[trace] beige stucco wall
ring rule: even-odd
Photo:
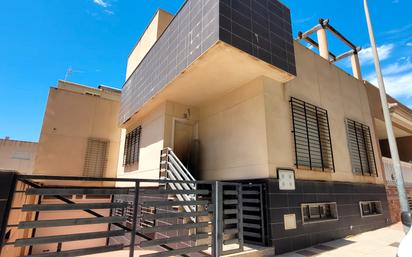
[[[114,92],[97,94],[103,90],[97,90],[94,95],[89,94],[90,88],[86,87],[83,88],[84,92],[79,92],[79,85],[74,85],[72,91],[69,83],[63,82],[59,82],[59,87],[50,89],[46,111],[44,117],[35,165],[35,174],[59,175],[70,176],[83,176],[83,172],[88,138],[95,138],[109,141],[107,166],[105,176],[110,177],[116,176],[119,145],[119,136],[121,132],[117,125],[117,117],[119,109],[119,100],[120,94],[117,92],[117,97],[113,99]],[[109,93],[110,97],[104,95]]]
[[[295,42],[297,69],[298,74],[296,78],[286,83],[282,83],[273,76],[261,75],[246,83],[238,83],[237,87],[231,85],[232,89],[211,96],[205,101],[199,99],[196,104],[185,105],[185,101],[191,101],[190,94],[197,96],[200,91],[217,86],[205,78],[197,87],[201,88],[192,89],[195,85],[183,90],[173,91],[172,87],[180,88],[191,81],[178,80],[154,98],[152,103],[143,107],[131,120],[136,120],[139,115],[151,116],[157,111],[149,110],[149,106],[165,104],[163,146],[171,146],[171,137],[173,130],[173,119],[182,117],[186,109],[196,114],[188,118],[192,122],[197,122],[200,142],[200,158],[201,180],[229,180],[276,177],[277,168],[295,168],[298,179],[346,181],[350,182],[383,183],[378,146],[375,135],[367,93],[364,83],[331,64],[300,44]],[[292,96],[328,110],[335,167],[336,171],[332,173],[296,169],[290,105],[289,101]],[[371,129],[379,178],[355,175],[352,170],[346,133],[345,118],[349,118],[368,125]],[[177,99],[176,94],[184,95],[179,104],[170,102],[170,98]],[[156,170],[154,178],[158,177],[158,154],[154,157]],[[245,63],[239,63],[237,67],[241,70]],[[205,63],[209,60],[207,56],[202,59]],[[159,137],[151,143],[160,142]],[[229,73],[224,79],[234,75]],[[215,66],[219,67],[219,63],[215,61]],[[142,129],[142,138],[146,130]],[[227,48],[224,53],[231,52]],[[211,81],[216,77],[211,76]],[[160,150],[160,145],[155,150]],[[170,109],[179,110],[174,112]]]
[[[242,86],[234,91],[204,105],[200,109],[201,114],[199,124],[199,129],[201,148],[201,178],[205,180],[222,179],[220,180],[263,178],[268,177],[268,166],[265,123],[265,117],[263,87],[263,79],[256,79],[256,80]]]
[[[298,43],[295,43],[296,61],[298,74],[297,78],[284,85],[267,78],[264,83],[266,114],[268,141],[269,173],[271,177],[276,177],[276,168],[294,168],[294,149],[290,105],[289,101],[291,96],[323,108],[328,111],[335,167],[335,173],[327,173],[305,170],[297,170],[297,179],[324,180],[382,183],[382,170],[377,152],[378,146],[375,135],[367,93],[364,83],[341,70],[334,65],[321,58],[316,54]],[[348,147],[345,123],[345,117],[368,125],[371,129],[372,137],[379,177],[378,178],[355,175],[352,171],[350,156]]]
[[[134,123],[129,125],[127,128],[123,129],[122,136],[122,144],[120,145],[119,156],[119,162],[117,174],[118,178],[130,178],[153,179],[158,179],[159,175],[160,153],[164,146],[164,136],[165,116],[166,104],[161,104],[153,109],[146,115],[138,119]],[[139,163],[136,165],[129,167],[124,167],[122,162],[124,151],[124,141],[126,134],[139,126],[142,127],[140,140]]]
[[[159,9],[156,13],[138,42],[130,54],[128,60],[126,74],[126,80],[127,80],[143,59],[167,27],[174,16],[166,11]]]
[[[0,139],[0,170],[12,170],[17,171],[24,174],[29,174],[33,173],[36,154],[37,152],[37,143],[5,139]]]

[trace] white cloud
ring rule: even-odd
[[[103,11],[105,12],[105,13],[109,15],[114,15],[114,11],[108,10],[107,9]]]
[[[359,52],[359,55],[360,61],[362,65],[368,65],[373,64],[373,61],[374,59],[371,47],[363,49]],[[395,47],[394,44],[386,44],[378,47],[378,51],[379,57],[381,61],[388,59],[393,51]]]
[[[389,94],[394,97],[400,97],[412,100],[412,64],[409,58],[400,58],[397,62],[383,67],[382,71],[384,78],[386,89]],[[372,84],[377,85],[377,79],[375,73],[371,73],[364,78],[367,80],[369,80]]]
[[[405,72],[406,71],[412,70],[412,64],[409,57],[402,57],[398,62],[391,64],[388,65],[383,68],[382,73],[388,75],[393,75]]]
[[[100,6],[105,8],[109,7],[109,3],[108,3],[103,0],[93,0],[94,3]]]
[[[412,42],[408,42],[407,41],[406,46],[412,47]]]

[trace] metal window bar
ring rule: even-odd
[[[327,111],[323,109],[292,97],[290,101],[292,112],[292,120],[295,148],[296,165],[298,168],[303,166],[308,167],[313,170],[320,169],[324,172],[327,170],[335,171],[329,122]]]
[[[377,176],[377,172],[373,146],[370,130],[368,126],[358,122],[346,118],[347,133],[348,141],[348,146],[351,157],[352,163],[352,168],[355,173],[360,173],[361,171],[362,175]]]

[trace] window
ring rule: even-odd
[[[139,158],[140,140],[141,132],[141,128],[140,126],[130,132],[126,135],[124,153],[124,158],[123,162],[124,166],[132,165],[138,163]]]
[[[88,140],[85,159],[84,170],[84,176],[89,177],[101,177],[105,174],[107,163],[107,153],[108,141],[99,139],[89,138]]]
[[[291,102],[294,140],[295,144],[295,155],[297,168],[302,167],[310,168],[311,170],[334,171],[334,164],[331,139],[330,134],[328,115],[327,111],[323,109],[307,103],[292,97],[290,102]]]
[[[360,206],[361,216],[363,217],[381,215],[382,213],[382,206],[380,201],[362,201],[364,202],[360,202]]]
[[[368,126],[352,120],[346,119],[347,134],[348,140],[348,145],[352,163],[352,169],[354,173],[363,174],[361,175],[377,176],[377,172],[372,142],[370,130]]]
[[[311,204],[302,204],[301,207],[303,224],[322,222],[329,221],[333,221],[338,219],[337,207],[336,203],[315,203]]]

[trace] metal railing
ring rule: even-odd
[[[387,182],[392,185],[396,185],[395,177],[395,173],[392,159],[384,157],[383,156],[383,161],[385,174]],[[411,163],[401,162],[401,164],[402,174],[406,185],[408,186],[412,186],[412,165]]]
[[[11,209],[14,214],[9,215],[9,221],[14,220],[10,217],[24,217],[7,223],[7,229],[10,236],[1,243],[2,250],[7,251],[11,248],[19,248],[22,256],[39,256],[43,257],[60,256],[77,256],[116,251],[128,251],[128,256],[140,256],[151,257],[180,255],[185,256],[222,256],[221,227],[222,214],[221,204],[217,204],[219,200],[221,182],[188,181],[174,180],[154,180],[41,176],[17,175],[16,189],[14,195],[15,201]],[[106,229],[99,231],[78,232],[76,226],[101,224]],[[97,239],[104,240],[104,244],[90,245],[83,248],[71,242],[92,240]],[[42,253],[36,252],[37,246],[45,244],[54,245],[56,250]],[[176,201],[169,196],[177,193],[183,195],[190,195],[192,198]],[[61,227],[60,234],[47,235],[47,229]],[[170,185],[191,185],[180,189],[171,189]],[[68,218],[64,217],[73,210],[78,216]],[[184,206],[195,207],[189,212],[185,211]],[[79,202],[78,198],[88,199],[87,203]],[[53,218],[44,214],[53,213]],[[76,233],[68,232],[69,228]],[[22,230],[26,233],[16,233]],[[165,186],[152,186],[156,184]]]

